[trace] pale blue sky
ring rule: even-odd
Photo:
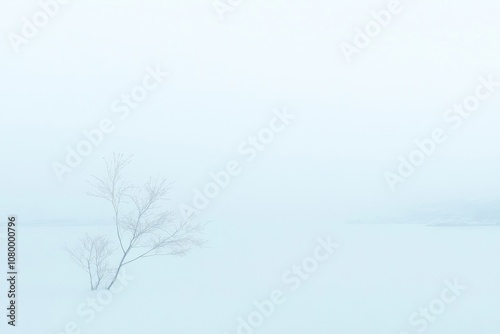
[[[7,33],[20,31],[22,17],[32,15],[39,7],[34,0],[18,3],[1,0],[0,31],[4,37],[0,50],[2,130],[2,201],[6,207],[19,211],[33,208],[30,219],[94,215],[75,208],[93,205],[84,196],[87,176],[100,171],[101,157],[116,151],[137,154],[137,174],[160,173],[177,180],[178,197],[188,198],[192,188],[204,184],[209,172],[224,165],[232,158],[239,143],[266,124],[274,107],[287,106],[298,117],[264,155],[231,186],[251,194],[263,188],[277,189],[272,200],[277,205],[299,204],[311,208],[318,197],[327,203],[340,198],[351,204],[363,198],[367,203],[387,197],[389,202],[422,196],[430,192],[437,196],[483,192],[488,196],[498,185],[500,91],[483,105],[480,111],[449,139],[415,178],[404,187],[407,192],[391,197],[383,183],[383,173],[396,165],[398,155],[410,152],[414,141],[441,125],[444,111],[474,91],[480,75],[494,74],[500,81],[500,47],[497,43],[500,31],[495,1],[403,1],[403,12],[348,66],[338,45],[353,38],[353,28],[370,21],[370,11],[387,6],[385,1],[244,1],[221,22],[210,1],[73,1],[65,7],[16,55],[7,41]],[[82,129],[93,127],[110,113],[110,104],[142,80],[147,64],[162,64],[172,76],[140,106],[63,184],[59,184],[50,167],[53,160],[63,160],[66,146],[80,141]],[[282,196],[290,193],[290,178],[304,195],[281,201]],[[254,197],[248,205],[259,206],[265,198]],[[339,168],[339,161],[356,166]],[[469,159],[467,165],[450,159]],[[348,160],[368,160],[358,164]]]

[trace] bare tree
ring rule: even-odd
[[[100,235],[96,236],[90,236],[86,233],[85,237],[81,238],[78,245],[73,248],[68,248],[66,245],[66,249],[73,261],[77,263],[80,267],[88,273],[91,290],[96,290],[106,279],[110,278],[113,272],[109,265],[108,259],[114,250],[111,246],[110,240],[104,236]]]
[[[94,176],[91,183],[94,189],[89,195],[108,201],[112,205],[117,238],[121,252],[120,261],[107,288],[110,289],[124,266],[142,258],[164,255],[183,255],[187,253],[194,247],[203,245],[205,241],[199,238],[199,234],[203,232],[203,225],[193,223],[189,217],[183,220],[177,220],[173,211],[164,209],[163,205],[171,186],[166,180],[158,177],[152,177],[140,188],[131,185],[127,180],[124,172],[131,159],[115,154],[110,162],[105,159],[106,169],[106,175],[102,178]]]

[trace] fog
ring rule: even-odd
[[[85,196],[88,176],[102,172],[102,158],[116,152],[136,155],[134,170],[140,175],[159,173],[176,182],[176,197],[188,198],[193,188],[203,186],[210,172],[221,168],[235,155],[238,144],[267,124],[273,109],[285,106],[297,116],[291,124],[216,202],[231,201],[233,192],[243,192],[239,205],[247,207],[259,206],[264,202],[274,206],[302,207],[304,212],[314,210],[318,215],[329,214],[334,207],[383,201],[388,209],[396,203],[436,197],[490,197],[499,186],[498,94],[494,94],[442,146],[394,196],[385,184],[384,172],[398,168],[398,155],[408,155],[414,148],[414,140],[428,136],[434,127],[443,126],[444,112],[473,92],[481,76],[499,77],[497,70],[499,24],[491,1],[402,2],[402,12],[348,65],[338,45],[352,41],[355,28],[368,21],[370,12],[386,5],[375,1],[338,2],[272,1],[243,2],[222,21],[209,1],[163,1],[72,2],[65,6],[19,53],[14,53],[7,37],[1,50],[2,170],[2,209],[24,213],[26,220],[69,219],[74,216],[92,220],[103,214]],[[141,81],[147,66],[158,64],[171,75],[72,172],[59,183],[51,165],[55,161],[63,162],[69,147],[82,139],[81,130],[95,128],[101,119],[112,114],[110,104]],[[0,29],[6,34],[22,30],[20,18],[36,11],[36,1],[20,4],[3,1]]]
[[[113,212],[107,202],[89,196],[92,177],[106,173],[104,161],[118,154],[134,157],[125,174],[138,185],[154,174],[173,181],[167,207],[181,215],[193,212],[196,222],[208,222],[205,234],[209,246],[187,258],[143,263],[129,270],[137,279],[84,333],[156,332],[165,328],[181,333],[236,333],[239,319],[253,310],[253,301],[268,297],[293,262],[299,263],[318,250],[318,238],[331,236],[343,246],[291,300],[259,332],[278,333],[395,333],[408,327],[408,315],[430,302],[455,276],[469,288],[461,299],[431,326],[434,333],[498,333],[498,269],[494,264],[498,245],[500,166],[500,58],[498,2],[493,0],[397,1],[214,0],[16,1],[0,0],[0,31],[4,37],[0,49],[0,164],[1,172],[0,212],[16,216],[20,226],[21,286],[20,332],[60,333],[68,319],[75,317],[74,307],[90,293],[83,290],[86,278],[63,252],[64,245],[75,244],[82,234],[95,231],[114,237]]]

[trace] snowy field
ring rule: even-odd
[[[498,236],[500,229],[493,227],[426,227],[419,225],[338,225],[332,227],[327,224],[290,228],[284,233],[268,233],[270,224],[274,232],[287,226],[286,222],[249,221],[235,225],[231,222],[212,222],[207,232],[210,242],[207,248],[196,251],[184,258],[160,257],[132,264],[126,270],[127,275],[113,293],[88,291],[85,273],[72,263],[63,248],[85,233],[113,233],[113,226],[26,226],[19,229],[20,256],[18,327],[7,333],[40,334],[79,333],[100,334],[116,333],[133,334],[137,333],[222,334],[244,333],[387,334],[414,333],[497,334],[500,327],[500,286],[500,274]],[[254,313],[254,323],[261,327],[238,328],[241,318],[248,319],[257,309],[254,302],[262,303],[281,290],[280,303],[266,309],[268,313],[262,320]],[[325,239],[330,236],[341,246],[315,268],[310,260],[318,246],[317,238]],[[457,279],[461,287],[455,299],[452,291],[445,295],[447,299],[454,299],[441,310],[442,303],[437,302],[446,286],[445,279],[452,283]],[[308,266],[309,274],[298,284],[290,270],[294,264]],[[424,307],[430,309],[431,321],[414,314]],[[210,234],[222,236],[214,240]],[[408,319],[413,315],[414,324]]]

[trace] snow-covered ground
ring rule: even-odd
[[[7,333],[38,334],[82,333],[95,334],[123,333],[238,334],[239,318],[247,319],[253,315],[260,328],[247,327],[239,333],[392,334],[409,333],[498,334],[500,327],[500,273],[498,236],[500,229],[493,227],[427,227],[419,225],[355,225],[313,222],[309,226],[282,221],[214,221],[207,230],[208,247],[182,258],[159,257],[132,264],[126,271],[127,275],[114,293],[88,291],[86,275],[69,258],[63,248],[85,233],[113,233],[113,226],[22,226],[19,231],[19,296],[18,325],[15,329],[9,328]],[[341,245],[315,269],[310,261],[319,245],[317,239],[326,240],[329,236]],[[276,291],[281,292],[280,303],[268,308],[268,316],[260,320],[254,303],[269,300]],[[308,277],[302,277],[299,288],[290,282],[296,277],[290,270],[294,264],[310,266]],[[450,302],[441,310],[442,291],[451,284],[462,286],[455,297],[450,290],[445,296]],[[424,307],[431,309],[432,322],[414,313]],[[1,325],[5,334],[4,320]]]

